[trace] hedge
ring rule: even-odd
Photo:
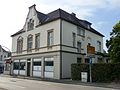
[[[92,81],[95,82],[114,82],[112,81],[116,82],[120,81],[120,63],[116,64],[108,63],[96,63],[98,64],[93,64],[91,65],[92,73]],[[81,80],[81,72],[88,72],[88,82],[89,80],[89,64],[72,64],[71,67],[71,72],[72,80]]]

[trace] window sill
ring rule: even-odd
[[[84,37],[86,36],[82,35],[77,34],[77,36],[80,36],[86,38]]]

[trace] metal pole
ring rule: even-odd
[[[92,75],[91,72],[92,74],[91,70],[92,58],[90,57],[89,67],[90,75],[90,81],[92,84]]]

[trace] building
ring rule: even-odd
[[[12,60],[13,64],[12,73],[16,75],[20,75],[27,76],[45,78],[51,78],[55,79],[70,78],[71,76],[71,65],[72,63],[83,62],[88,62],[87,46],[91,46],[96,52],[103,52],[103,35],[91,27],[91,23],[85,20],[78,19],[74,13],[69,13],[63,10],[59,9],[58,9],[47,14],[42,13],[36,10],[36,5],[32,5],[34,6],[29,7],[29,11],[23,28],[19,31],[12,35],[11,34],[12,40]],[[94,54],[93,61],[93,62],[97,62],[97,58]]]
[[[0,73],[3,73],[4,70],[5,58],[8,58],[10,56],[10,52],[5,50],[0,44]]]

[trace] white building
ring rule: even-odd
[[[8,58],[10,56],[10,52],[5,50],[0,44],[0,72],[3,72],[5,63],[5,58]]]
[[[42,13],[36,10],[35,5],[29,7],[29,11],[23,28],[19,31],[16,33],[12,35],[12,56],[13,66],[12,73],[16,75],[31,76],[33,77],[50,78],[56,79],[69,78],[71,77],[71,65],[72,63],[83,62],[88,62],[87,46],[88,44],[94,47],[96,52],[103,52],[103,35],[91,27],[91,23],[87,21],[78,19],[74,13],[70,14],[63,10],[59,9],[58,9],[47,14]],[[96,56],[92,58],[94,62],[98,62]]]

